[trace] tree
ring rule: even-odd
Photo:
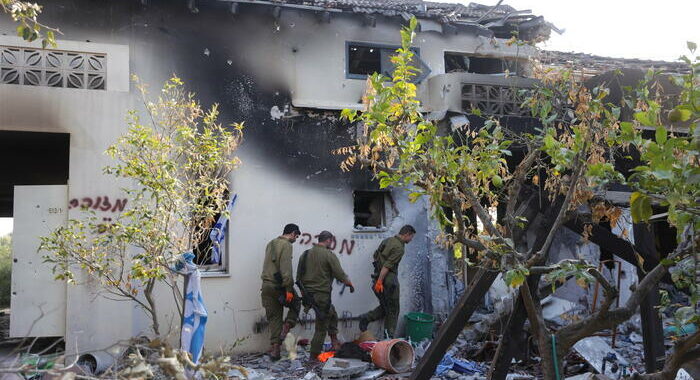
[[[12,235],[11,234],[4,236],[0,236],[0,307],[10,307],[11,283],[12,261],[12,244],[11,246]]]
[[[423,196],[428,199],[435,219],[442,227],[441,242],[457,252],[467,249],[473,253],[472,265],[501,272],[507,284],[520,290],[545,368],[561,368],[562,358],[578,340],[627,320],[633,315],[642,299],[671,268],[697,252],[698,202],[700,187],[698,161],[698,100],[697,61],[691,62],[690,74],[673,79],[683,90],[680,100],[668,113],[678,121],[689,122],[689,134],[669,134],[660,116],[669,110],[650,98],[647,86],[640,86],[633,108],[634,120],[621,121],[621,106],[608,103],[608,90],[603,85],[589,90],[572,71],[539,71],[540,85],[524,99],[542,125],[532,133],[514,134],[492,119],[486,120],[483,128],[451,131],[425,119],[421,113],[415,85],[411,82],[418,70],[411,66],[413,53],[410,48],[416,23],[415,19],[401,32],[402,46],[392,58],[395,68],[391,78],[376,74],[369,76],[363,111],[343,110],[343,117],[360,124],[362,129],[355,145],[338,149],[336,153],[347,155],[341,167],[347,171],[356,164],[373,170],[381,187],[404,186],[410,190],[409,199],[413,201]],[[595,268],[585,261],[565,261],[545,266],[555,234],[566,221],[578,215],[580,206],[591,210],[587,230],[603,220],[615,224],[621,211],[600,197],[611,182],[627,184],[635,189],[630,201],[635,222],[643,222],[651,216],[651,200],[668,209],[668,220],[679,232],[678,248],[645,276],[624,307],[610,309],[618,292]],[[595,280],[602,282],[607,297],[602,309],[587,318],[552,332],[544,324],[537,296],[531,290],[532,284],[537,285],[542,275],[551,283],[574,276],[582,287]],[[519,210],[527,209],[532,187],[548,196],[550,203],[540,212],[547,217],[537,226]],[[678,363],[693,357],[700,334],[681,339],[664,375],[677,371]],[[640,157],[632,175],[627,177],[615,167],[612,157],[627,156],[629,149],[637,150]],[[641,125],[656,127],[655,140],[644,139],[637,128]],[[529,229],[539,238],[531,247],[526,244],[523,237]],[[515,150],[524,155],[510,171],[508,161]],[[488,209],[501,208],[500,218],[493,218]],[[545,379],[555,379],[555,370],[546,370]],[[556,354],[552,355],[552,342],[556,344]],[[693,300],[697,301],[697,290],[695,286]],[[484,229],[475,228],[478,220]],[[696,315],[684,320],[696,320]]]
[[[230,184],[229,174],[240,163],[234,154],[242,138],[242,124],[235,124],[228,129],[217,122],[218,109],[216,104],[205,112],[192,94],[183,91],[183,84],[179,78],[173,77],[164,86],[158,98],[153,102],[148,100],[145,86],[135,79],[143,97],[147,116],[144,121],[135,110],[130,112],[128,132],[106,151],[116,164],[104,167],[105,174],[126,180],[127,186],[122,190],[129,196],[126,210],[109,224],[105,225],[92,211],[86,211],[83,219],[74,219],[42,239],[41,249],[46,251],[45,261],[53,264],[57,279],[74,283],[79,281],[81,273],[100,284],[107,298],[136,302],[150,317],[154,334],[161,335],[157,305],[153,295],[156,284],[164,284],[171,290],[177,306],[182,311],[182,293],[178,286],[178,275],[170,269],[182,253],[192,251],[207,238],[216,216],[225,212]]]
[[[43,48],[46,48],[47,46],[56,47],[55,37],[55,33],[61,33],[58,29],[46,26],[38,21],[38,17],[43,8],[38,4],[25,1],[13,0],[0,0],[0,10],[10,15],[13,20],[19,24],[16,29],[17,35],[30,42],[41,39]]]

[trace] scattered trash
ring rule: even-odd
[[[356,359],[361,360],[367,362],[371,362],[371,358],[369,352],[361,348],[359,344],[352,342],[347,342],[342,344],[340,349],[336,352],[335,357],[340,358],[352,359]]]
[[[293,333],[289,332],[285,338],[283,344],[287,352],[288,358],[290,360],[294,361],[297,357],[296,338]]]
[[[671,325],[664,328],[664,336],[668,337],[669,336],[674,335],[679,336],[683,336],[695,333],[697,330],[697,325],[690,323],[692,324],[686,324],[680,327],[680,333],[679,328],[675,325]]]
[[[618,352],[611,348],[603,338],[598,336],[594,336],[585,338],[577,342],[572,348],[585,359],[584,360],[600,373],[612,375],[615,377],[616,373],[622,368],[629,368],[629,363]]]
[[[693,378],[687,371],[682,368],[680,369],[679,369],[675,378],[675,380],[693,380]]]
[[[643,337],[639,334],[635,332],[631,332],[628,336],[630,342],[637,343],[643,343]]]
[[[371,352],[376,344],[378,342],[374,341],[367,341],[365,342],[359,343],[358,346],[362,349],[367,352]]]
[[[327,361],[335,356],[335,351],[326,351],[328,352],[324,352],[318,355],[317,359],[321,362],[327,362]]]
[[[451,355],[447,353],[443,358],[437,367],[436,371],[436,375],[440,376],[449,371],[453,371],[459,374],[484,374],[485,370],[476,362],[466,360],[456,359]]]

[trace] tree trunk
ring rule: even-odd
[[[144,295],[149,306],[149,311],[152,321],[152,326],[151,326],[156,337],[160,337],[159,324],[157,310],[155,301],[153,297],[153,292],[155,284],[155,279],[150,279],[147,283],[146,287],[144,291]]]

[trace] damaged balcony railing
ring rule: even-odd
[[[533,79],[513,76],[456,72],[438,75],[430,78],[428,86],[428,105],[431,112],[446,112],[471,113],[475,110],[479,110],[483,116],[510,117],[530,117],[530,110],[521,106],[524,100],[535,86],[537,81]]]

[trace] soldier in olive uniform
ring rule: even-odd
[[[370,322],[384,318],[384,330],[386,335],[391,338],[395,335],[400,306],[400,288],[398,278],[398,266],[404,254],[404,246],[412,240],[416,232],[414,228],[410,225],[405,225],[400,230],[398,235],[383,240],[373,255],[373,263],[375,271],[372,277],[374,279],[373,290],[380,302],[379,306],[373,310],[361,316],[359,326],[361,331],[366,331]]]
[[[332,344],[336,349],[340,347],[340,342],[337,337],[338,327],[337,329],[338,317],[331,300],[332,282],[335,279],[350,287],[350,291],[354,293],[354,286],[342,268],[338,258],[328,247],[332,243],[333,235],[327,231],[322,231],[318,237],[318,243],[308,250],[304,252],[300,258],[297,271],[298,281],[305,305],[313,308],[316,314],[315,332],[310,345],[310,352],[312,360],[316,358],[321,353],[326,334],[330,336]]]
[[[261,296],[263,306],[266,312],[266,317],[269,323],[271,347],[269,353],[272,360],[279,360],[282,342],[289,331],[297,323],[300,301],[294,290],[294,281],[292,269],[292,245],[301,233],[297,224],[287,224],[284,228],[282,235],[274,239],[267,244],[261,277],[262,281]],[[289,308],[285,321],[283,325],[284,306]]]

